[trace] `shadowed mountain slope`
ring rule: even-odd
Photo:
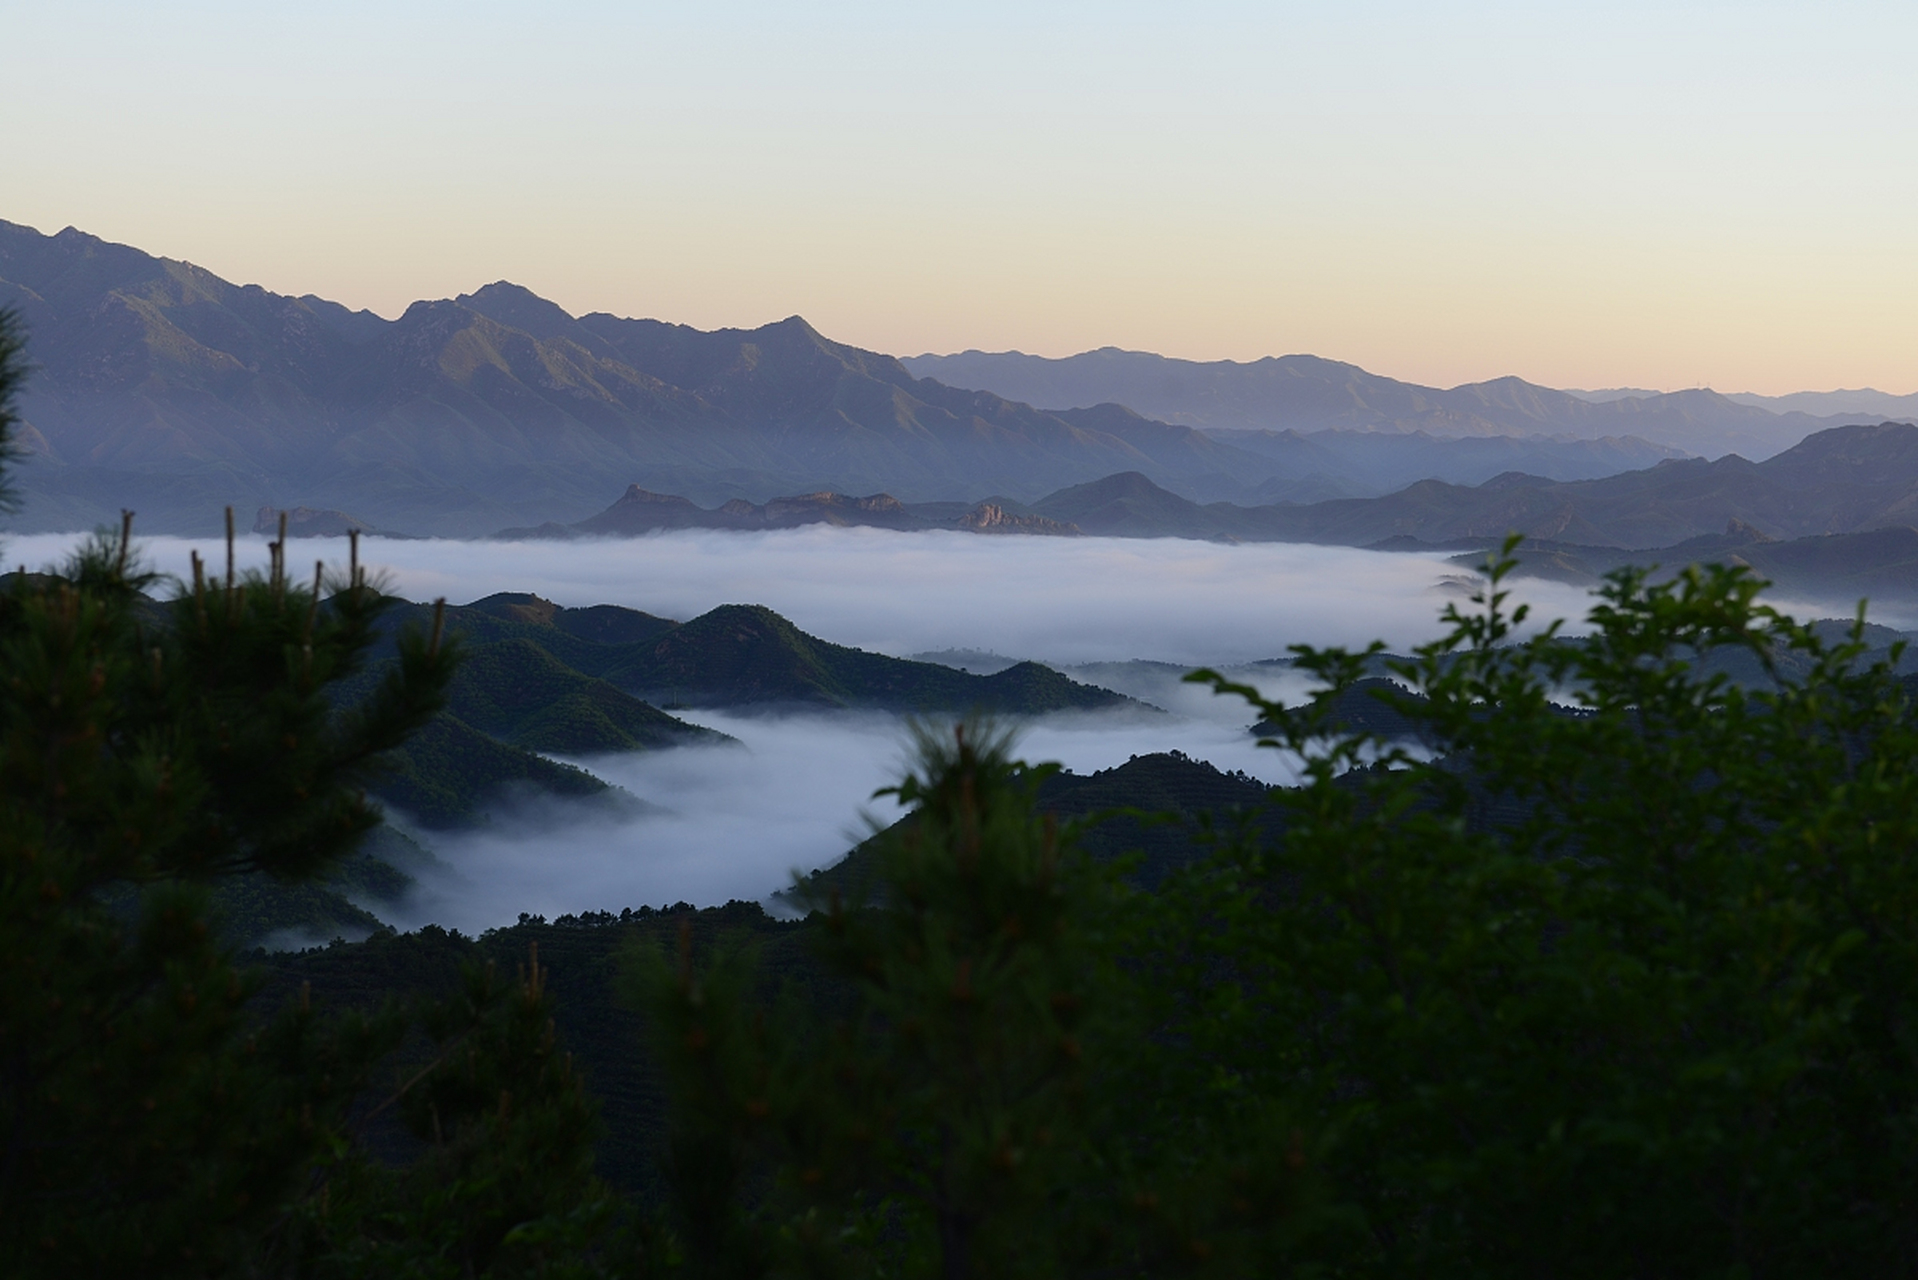
[[[575,797],[606,793],[606,784],[584,771],[542,758],[542,753],[576,756],[728,742],[726,735],[680,720],[647,701],[734,707],[861,707],[894,711],[1034,715],[1060,711],[1128,708],[1151,715],[1145,705],[1030,662],[988,676],[838,646],[807,634],[768,608],[727,605],[683,624],[610,604],[570,610],[531,594],[504,593],[446,610],[445,631],[465,645],[467,657],[449,690],[447,708],[399,752],[373,790],[426,827],[460,826],[481,820],[500,799],[535,794]],[[383,623],[392,632],[430,624],[431,607],[400,602]],[[356,695],[371,689],[384,670],[376,663],[346,693]]]
[[[458,828],[485,820],[492,806],[506,800],[543,796],[577,799],[603,796],[610,790],[605,782],[584,770],[545,759],[533,752],[507,744],[469,725],[450,713],[441,713],[391,756],[388,768],[370,789],[381,799],[428,829]]]
[[[1206,857],[1215,847],[1215,833],[1228,833],[1241,814],[1269,822],[1267,785],[1244,774],[1222,772],[1211,764],[1173,751],[1135,756],[1125,764],[1083,776],[1061,771],[1044,780],[1039,791],[1039,809],[1062,818],[1099,819],[1080,829],[1080,846],[1094,858],[1104,862],[1131,854],[1140,856],[1131,878],[1142,887],[1155,887],[1174,871]],[[802,891],[778,895],[796,907],[806,894],[824,900],[835,892],[854,900],[874,890],[873,841],[856,846],[843,859],[804,878]],[[1117,811],[1132,809],[1159,816],[1147,822]],[[894,825],[900,827],[915,820],[910,814]]]
[[[683,625],[610,667],[604,677],[613,683],[668,702],[713,705],[787,704],[825,706],[864,706],[894,710],[1025,714],[1142,706],[1113,692],[1078,683],[1039,664],[1023,663],[987,678],[929,663],[894,658],[833,644],[809,635],[764,606],[724,605]]]
[[[449,692],[449,709],[468,724],[513,745],[537,752],[578,755],[724,741],[724,735],[682,722],[606,682],[579,673],[525,637],[472,647]]]
[[[1024,663],[986,678],[934,663],[895,658],[835,644],[808,634],[771,609],[754,605],[724,605],[683,624],[615,605],[568,609],[532,594],[504,593],[446,610],[445,630],[468,644],[470,672],[456,679],[451,709],[470,724],[483,726],[507,742],[539,743],[536,749],[568,754],[662,746],[724,737],[682,722],[648,704],[724,706],[797,705],[960,713],[977,710],[1016,715],[1128,707],[1144,711],[1144,705],[1107,690],[1083,684],[1039,664]],[[389,627],[430,624],[431,607],[406,603],[391,611]],[[579,708],[565,746],[553,737],[553,708]],[[594,747],[587,739],[609,722],[634,742]]]

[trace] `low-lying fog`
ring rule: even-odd
[[[726,603],[764,603],[809,632],[839,643],[900,655],[955,646],[1057,663],[1148,658],[1191,665],[1275,657],[1295,642],[1362,644],[1379,637],[1400,648],[1432,636],[1446,581],[1464,573],[1438,557],[1297,544],[1228,545],[1177,539],[1049,538],[813,527],[764,533],[685,531],[625,540],[569,542],[483,542],[368,539],[361,544],[367,563],[386,569],[392,590],[410,598],[466,602],[498,591],[531,591],[570,607],[610,602],[684,620]],[[166,537],[141,544],[159,570],[185,576],[192,548],[217,566],[225,561],[220,541]],[[4,542],[5,562],[37,569],[60,559],[75,540],[72,535],[31,535]],[[1584,596],[1575,588],[1533,581],[1524,592],[1554,616],[1583,614]],[[345,542],[337,539],[290,540],[289,564],[344,558]],[[248,537],[239,552],[243,563],[264,563],[265,539]]]
[[[1437,634],[1440,609],[1469,595],[1469,577],[1440,557],[1292,544],[1224,545],[1182,540],[1049,539],[816,527],[768,533],[679,532],[626,541],[512,543],[366,540],[362,554],[398,595],[463,603],[499,591],[531,591],[565,605],[620,604],[683,620],[725,603],[764,603],[827,640],[902,656],[946,653],[952,663],[987,671],[1009,659],[1037,658],[1166,710],[1045,718],[1024,726],[1021,754],[1086,773],[1124,763],[1130,755],[1171,749],[1276,782],[1284,762],[1252,745],[1249,708],[1177,681],[1188,665],[1232,666],[1282,656],[1290,643],[1361,645],[1376,637],[1401,650]],[[379,909],[399,926],[437,922],[471,931],[534,914],[766,898],[800,872],[829,864],[896,808],[871,793],[899,780],[905,724],[892,716],[846,712],[780,716],[696,711],[687,717],[734,735],[742,746],[596,757],[578,762],[649,806],[617,813],[558,803],[528,805],[479,833],[425,838],[445,869],[427,874],[403,910]],[[1542,618],[1581,618],[1590,602],[1579,589],[1532,580],[1517,585]],[[142,544],[154,567],[184,576],[191,548],[218,565],[225,555],[217,541],[156,538]],[[10,538],[1,546],[7,566],[43,567],[64,558],[73,535]],[[343,540],[295,540],[290,564],[344,558]],[[1270,692],[1295,693],[1300,686],[1280,667],[1236,670]],[[264,563],[264,539],[243,539],[241,564]]]
[[[901,722],[890,716],[852,712],[766,717],[706,712],[685,717],[726,732],[743,744],[585,758],[575,762],[665,811],[584,816],[575,805],[537,803],[477,834],[425,837],[446,870],[422,875],[420,889],[402,911],[382,913],[402,927],[433,922],[470,931],[512,921],[521,912],[547,915],[684,901],[699,905],[762,899],[791,883],[792,873],[829,865],[872,830],[866,819],[888,824],[901,812],[890,798],[872,799],[874,791],[898,782],[905,755]],[[1029,725],[1019,739],[1023,757],[1058,761],[1083,774],[1125,763],[1130,754],[1173,749],[1276,782],[1282,775],[1279,753],[1255,749],[1242,712],[1233,723],[1106,713],[1048,718]]]

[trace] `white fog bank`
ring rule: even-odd
[[[874,791],[898,783],[907,755],[907,726],[894,716],[844,712],[765,717],[707,712],[686,717],[732,735],[741,745],[589,757],[576,762],[655,807],[653,812],[602,814],[574,803],[535,803],[477,833],[422,835],[446,868],[425,874],[415,894],[399,911],[381,907],[378,913],[404,928],[430,923],[472,931],[512,922],[522,912],[548,916],[682,902],[704,907],[736,899],[763,901],[791,884],[792,875],[831,865],[873,828],[894,821],[901,812],[890,798],[872,799]],[[1051,717],[1028,723],[1019,734],[1018,755],[1029,760],[1053,760],[1082,775],[1123,764],[1133,755],[1172,749],[1275,782],[1287,777],[1280,753],[1256,748],[1239,715],[1233,723],[1123,712]]]
[[[1284,758],[1253,745],[1250,708],[1178,682],[1185,666],[1245,664],[1283,655],[1290,644],[1361,646],[1376,638],[1401,651],[1438,635],[1445,604],[1465,604],[1473,579],[1440,557],[1292,544],[1224,545],[1182,540],[993,537],[820,527],[766,533],[680,532],[623,541],[513,543],[367,540],[362,555],[398,595],[463,603],[500,591],[533,592],[568,606],[614,603],[684,620],[726,603],[766,604],[827,641],[898,655],[965,649],[1047,661],[1166,709],[1043,718],[1026,726],[1020,754],[1086,774],[1124,763],[1131,755],[1170,750],[1272,781],[1284,780]],[[687,716],[736,737],[742,745],[596,757],[577,762],[652,807],[618,811],[554,802],[524,806],[481,831],[424,838],[445,866],[427,873],[404,908],[378,912],[404,928],[431,922],[470,931],[511,923],[522,912],[542,915],[769,897],[805,871],[828,865],[897,809],[871,794],[898,781],[905,750],[905,722],[875,713],[830,713],[769,717],[705,712]],[[1529,579],[1515,585],[1538,619],[1583,620],[1591,599],[1576,588]],[[185,576],[192,549],[222,568],[225,548],[216,542],[157,537],[141,544],[154,568]],[[77,540],[70,534],[0,540],[5,563],[38,569],[62,560]],[[1291,700],[1304,690],[1299,674],[1270,664],[1228,673]],[[342,539],[293,541],[288,563],[339,562],[347,551]],[[248,537],[239,551],[242,565],[264,565],[265,541]]]
[[[463,603],[500,591],[531,591],[570,607],[612,602],[683,620],[725,603],[766,604],[815,636],[896,655],[949,648],[974,648],[1056,663],[1150,658],[1189,664],[1236,662],[1278,656],[1292,643],[1362,645],[1377,637],[1400,649],[1435,636],[1438,613],[1465,574],[1440,557],[1299,544],[1220,544],[1179,539],[992,537],[946,532],[909,533],[814,526],[763,533],[683,531],[625,540],[570,542],[364,541],[363,555],[401,596]],[[190,550],[223,565],[225,547],[216,541],[166,537],[141,542],[151,563],[167,573],[188,574]],[[76,535],[31,535],[0,543],[7,567],[41,568],[64,557]],[[1577,588],[1532,580],[1518,588],[1547,617],[1582,618],[1588,601]],[[290,540],[290,565],[344,558],[343,539]],[[265,540],[249,536],[240,550],[242,564],[264,564]]]

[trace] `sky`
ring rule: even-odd
[[[68,225],[286,293],[314,293],[385,314],[506,277],[579,312],[602,310],[712,327],[756,325],[797,312],[839,340],[898,354],[978,348],[1060,355],[1107,344],[1202,360],[1313,352],[1442,386],[1509,374],[1556,386],[1710,387],[1770,393],[1869,385],[1900,394],[1918,389],[1918,93],[1912,92],[1918,6],[1901,3],[1550,3],[1347,0],[1337,3],[773,3],[340,3],[308,5],[0,1],[9,128],[0,132],[0,217],[51,232]]]

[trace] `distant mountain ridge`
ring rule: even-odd
[[[1668,577],[1693,564],[1712,563],[1747,566],[1781,592],[1846,609],[1866,596],[1881,605],[1889,600],[1909,605],[1918,595],[1918,529],[1910,525],[1881,527],[1855,532],[1812,535],[1783,540],[1770,538],[1734,519],[1723,533],[1692,538],[1668,547],[1636,551],[1545,542],[1520,547],[1517,574],[1588,587],[1597,585],[1603,575],[1627,564],[1655,570],[1654,577]],[[1451,557],[1460,566],[1478,568],[1484,561],[1483,551]]]
[[[1778,412],[1798,411],[1818,415],[1863,415],[1889,419],[1907,418],[1918,414],[1918,393],[1899,395],[1867,388],[1823,392],[1799,392],[1776,396],[1766,396],[1749,393],[1728,393],[1727,398],[1737,403],[1762,407]]]
[[[20,531],[89,528],[134,507],[148,532],[213,533],[225,507],[339,513],[325,519],[412,534],[466,536],[569,520],[600,510],[630,484],[712,505],[805,493],[890,494],[907,503],[973,502],[980,493],[1005,496],[996,520],[1056,489],[1131,470],[1193,501],[1296,502],[1377,495],[1403,484],[1411,470],[1469,484],[1514,467],[1566,480],[1645,463],[1667,445],[1703,452],[1660,430],[1718,422],[1716,399],[1689,413],[1682,400],[1629,410],[1593,408],[1569,427],[1558,421],[1574,398],[1510,379],[1440,393],[1306,356],[1232,367],[1278,377],[1305,409],[1299,423],[1411,432],[1388,460],[1364,442],[1307,434],[1304,448],[1262,436],[1233,439],[1149,417],[1152,395],[1049,410],[992,391],[960,389],[889,356],[830,341],[797,316],[756,328],[712,331],[598,313],[581,317],[503,280],[452,299],[415,302],[395,321],[312,296],[286,296],[69,229],[52,236],[0,221],[0,303],[22,311],[38,371],[25,398],[27,460],[17,475],[28,506],[8,527]],[[1733,406],[1788,437],[1820,424]],[[1449,437],[1511,433],[1530,438],[1466,451]]]
[[[901,363],[915,374],[1059,409],[1114,400],[1148,416],[1218,432],[1256,430],[1311,432],[1330,430],[1421,431],[1437,436],[1568,434],[1583,439],[1633,435],[1711,458],[1734,452],[1761,460],[1838,421],[1795,411],[1777,413],[1702,389],[1597,401],[1508,377],[1443,389],[1419,386],[1369,372],[1355,365],[1310,355],[1287,355],[1248,362],[1184,360],[1109,347],[1055,359],[1010,352],[971,351],[904,358]]]
[[[1773,538],[1793,538],[1918,523],[1918,425],[1888,423],[1826,429],[1760,464],[1738,457],[1678,460],[1598,479],[1561,483],[1513,472],[1472,488],[1425,480],[1385,497],[1257,507],[1194,503],[1153,484],[1139,472],[1116,475],[1046,496],[1032,510],[1079,525],[1087,534],[1164,535],[1314,542],[1366,546],[1403,538],[1434,545],[1464,539],[1496,539],[1511,531],[1581,545],[1634,549],[1663,547],[1720,531],[1735,519]]]
[[[705,529],[741,532],[796,528],[816,523],[840,527],[872,527],[902,531],[941,529],[991,534],[1077,535],[1081,530],[1027,511],[1004,497],[971,504],[954,502],[906,504],[884,493],[859,497],[828,491],[771,499],[760,505],[736,498],[714,509],[701,508],[681,495],[659,494],[632,484],[621,498],[605,511],[573,524],[548,523],[538,527],[506,529],[492,536],[502,540],[632,536],[668,530]]]
[[[475,534],[595,511],[632,481],[715,500],[827,489],[931,500],[995,491],[1027,496],[1118,469],[1138,469],[1192,492],[1265,478],[1274,467],[1190,428],[1151,421],[1116,405],[1052,414],[993,395],[917,379],[892,357],[830,341],[797,316],[755,330],[714,330],[597,314],[580,317],[505,281],[450,300],[416,302],[397,320],[224,281],[205,270],[67,229],[54,236],[0,222],[0,303],[21,310],[39,369],[24,401],[35,456],[19,471],[30,509],[16,528],[84,527],[133,505],[150,532],[215,529],[224,505],[347,511],[376,527],[428,534]]]
[[[633,488],[611,508],[578,524],[549,530],[509,530],[500,536],[635,534],[670,528],[761,528],[827,523],[900,529],[961,528],[964,514],[991,505],[1014,532],[1021,521],[1035,531],[1130,537],[1171,537],[1306,542],[1367,546],[1399,539],[1431,544],[1500,537],[1509,532],[1591,547],[1657,548],[1720,532],[1732,520],[1774,539],[1845,533],[1918,523],[1918,425],[1891,423],[1826,429],[1761,464],[1733,455],[1718,460],[1668,459],[1648,468],[1568,483],[1513,470],[1471,487],[1427,479],[1382,497],[1271,504],[1199,503],[1168,490],[1135,470],[1056,490],[1026,505],[992,497],[971,508],[959,503],[908,504],[882,493],[859,498],[826,492],[706,512],[682,497]]]
[[[1332,498],[1382,496],[1424,479],[1474,486],[1506,472],[1517,471],[1559,481],[1593,479],[1652,466],[1664,460],[1692,456],[1681,450],[1633,436],[1584,439],[1535,435],[1441,437],[1425,431],[1393,432],[1341,429],[1312,432],[1218,429],[1208,431],[1214,438],[1282,464],[1286,472],[1256,486],[1246,498],[1270,502],[1309,502]]]
[[[1006,521],[1006,532],[1041,531],[1120,537],[1306,542],[1400,550],[1483,548],[1516,531],[1533,540],[1526,553],[1532,572],[1584,583],[1623,563],[1729,560],[1748,564],[1803,593],[1836,600],[1855,590],[1918,597],[1918,425],[1891,423],[1827,429],[1761,464],[1740,458],[1667,460],[1654,467],[1592,480],[1559,482],[1514,471],[1472,487],[1425,480],[1385,497],[1249,506],[1223,502],[1198,503],[1162,488],[1139,472],[1124,472],[1056,491],[1026,506],[1001,499],[987,505]],[[768,505],[791,511],[812,507],[804,521],[901,529],[964,528],[952,518],[960,504],[902,504],[882,494],[860,499],[819,493]],[[631,493],[602,515],[557,532],[564,536],[638,534],[670,527],[745,528],[667,494]]]
[[[1725,398],[1737,404],[1761,408],[1778,413],[1801,412],[1819,416],[1861,416],[1895,419],[1918,415],[1918,393],[1900,395],[1867,388],[1821,392],[1807,391],[1776,395],[1749,393],[1725,393]],[[1568,390],[1568,394],[1597,403],[1633,397],[1650,398],[1663,393],[1639,388],[1608,388],[1591,390]]]

